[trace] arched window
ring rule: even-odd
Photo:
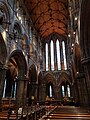
[[[67,65],[66,60],[65,47],[65,43],[66,42],[62,41],[62,46],[63,52],[64,64],[64,69],[67,70]]]
[[[14,92],[14,99],[16,95],[16,86],[17,86],[15,81]]]
[[[64,85],[61,86],[62,92],[62,96],[65,97],[65,90]]]
[[[52,86],[50,84],[49,88],[49,92],[51,98],[52,96]]]
[[[7,79],[5,79],[4,86],[3,97],[4,99],[5,97],[6,85]]]
[[[56,46],[57,58],[57,62],[58,70],[61,70],[61,66],[60,57],[60,49],[59,45],[59,41],[58,38],[56,42]]]
[[[50,45],[51,49],[51,70],[54,70],[54,44],[52,40],[51,41],[51,45],[50,43],[51,47]]]
[[[47,42],[45,47],[46,53],[46,71],[48,71],[48,46]]]
[[[70,97],[70,85],[67,85],[67,97]]]

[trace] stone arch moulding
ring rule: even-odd
[[[17,70],[17,76],[20,76],[25,77],[27,74],[27,63],[24,55],[22,51],[20,50],[14,50],[9,56],[8,61],[7,59],[7,64],[8,66],[9,62],[13,62],[11,63],[15,65],[16,64],[18,72]]]
[[[0,3],[0,12],[3,17],[2,24],[2,28],[7,29],[7,28],[9,25],[11,21],[10,22],[11,18],[11,11],[9,7],[8,5],[7,7],[7,3],[5,1],[1,0]],[[7,24],[5,24],[6,21]]]
[[[55,82],[56,80],[54,76],[51,72],[48,72],[44,74],[43,79],[44,84],[46,84],[50,82],[52,82],[54,86],[55,84]]]
[[[67,81],[70,85],[71,83],[70,78],[68,74],[66,72],[62,72],[59,76],[59,77],[57,81],[58,86],[59,86],[63,83],[61,82],[66,82]]]
[[[0,63],[5,64],[6,62],[7,52],[7,48],[3,38],[1,32],[0,34],[0,56],[3,56],[1,57],[0,58]]]
[[[16,20],[12,23],[11,32],[12,32],[18,37],[22,37],[23,33],[22,31],[22,27],[19,22],[20,21]]]
[[[22,39],[23,40],[22,43],[22,49],[24,50],[28,47],[29,48],[28,42],[28,38],[26,34],[23,34]]]

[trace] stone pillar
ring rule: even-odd
[[[46,58],[45,60],[46,56],[45,46],[43,44],[44,48],[42,46],[42,52],[43,60],[42,58],[43,70],[47,69],[46,68]]]
[[[78,95],[77,98],[79,95],[79,101],[81,106],[88,106],[88,95],[86,82],[85,77],[83,73],[79,73],[78,75],[77,73],[77,79],[76,77],[77,83],[78,91]]]
[[[62,47],[61,42],[60,40],[59,43],[60,54],[59,58],[60,56],[60,65],[62,70],[62,64],[61,66],[62,62],[61,59],[62,61],[61,56],[61,45]]]
[[[41,92],[40,96],[41,94],[41,100],[44,101],[46,100],[46,85],[44,84],[42,84],[41,89],[40,93]]]
[[[28,78],[22,76],[18,76],[17,79],[17,88],[16,101],[17,107],[24,106],[26,104],[27,100],[26,95],[27,97],[27,90]]]
[[[84,78],[80,79],[81,86],[80,84],[81,89],[81,93],[80,97],[81,99],[80,98],[81,102],[80,100],[81,106],[87,106],[88,108],[88,93],[87,89],[86,80],[87,79]]]
[[[54,88],[54,93],[55,91],[54,95],[55,94],[54,96],[55,100],[60,100],[60,89],[59,89],[57,84]]]
[[[73,99],[74,97],[74,84],[71,84],[70,87],[70,95]]]
[[[49,70],[51,70],[51,54],[50,43],[48,45],[48,60]]]
[[[85,74],[86,82],[87,87],[88,99],[88,105],[90,108],[90,57],[84,57],[86,58],[82,58],[81,62],[83,66]]]
[[[31,93],[32,91],[31,95],[34,96],[34,101],[36,101],[38,97],[37,94],[38,96],[38,84],[34,83],[31,84],[32,88]]]
[[[3,65],[0,65],[0,111],[2,108],[2,100],[4,87],[4,83],[6,74],[7,66]]]
[[[39,92],[39,101],[42,101],[42,91],[41,93],[42,89],[42,86],[40,85],[38,86]]]
[[[79,96],[78,87],[78,83],[76,79],[74,82],[74,101],[79,101]]]

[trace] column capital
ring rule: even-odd
[[[17,76],[16,79],[18,81],[28,81],[29,78],[25,76]]]
[[[0,70],[7,70],[8,68],[8,66],[3,64],[0,64]]]
[[[86,64],[90,62],[90,57],[83,57],[81,60],[82,65],[83,64]]]
[[[78,73],[76,77],[76,79],[80,79],[85,77],[85,74],[83,73]]]

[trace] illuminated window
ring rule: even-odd
[[[50,84],[49,89],[50,97],[52,97],[52,86]]]
[[[46,71],[48,71],[48,46],[47,42],[45,47],[46,51]]]
[[[16,95],[16,83],[15,81],[14,92],[14,99]]]
[[[57,60],[58,70],[61,70],[61,66],[60,57],[60,49],[59,44],[59,40],[57,40],[56,43],[57,57]]]
[[[65,95],[65,89],[63,84],[62,86],[62,94],[63,98]]]
[[[62,41],[62,46],[63,52],[64,64],[64,69],[67,70],[66,58],[65,49],[65,43],[66,42]]]
[[[5,98],[5,94],[6,88],[6,82],[7,80],[5,78],[4,89],[3,94],[3,98]]]
[[[71,86],[67,85],[67,96],[70,97],[70,87]]]
[[[54,44],[52,40],[51,41],[51,70],[54,70]]]

